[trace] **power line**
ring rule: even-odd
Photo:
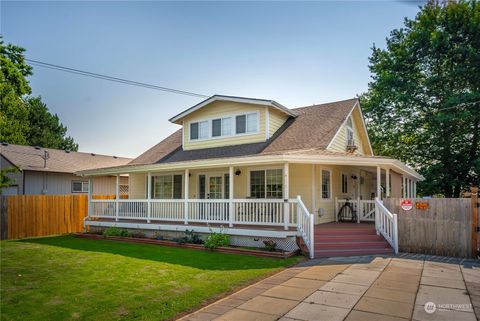
[[[95,73],[82,70],[39,61],[30,59],[24,59],[33,65],[36,66],[70,73],[99,79],[135,86],[167,92],[184,95],[198,97],[202,98],[206,98],[210,97],[210,96],[192,92],[175,89],[146,83],[129,80],[128,79],[115,77],[102,74]]]

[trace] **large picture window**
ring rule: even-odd
[[[255,170],[250,172],[250,196],[254,198],[282,198],[283,194],[283,180],[282,169],[268,169],[266,170]]]
[[[182,175],[164,175],[162,176],[153,176],[153,198],[158,199],[182,199]]]
[[[321,198],[324,199],[330,199],[331,197],[331,172],[328,170],[323,169],[321,172],[321,185],[322,183],[321,189],[322,187],[321,194]]]

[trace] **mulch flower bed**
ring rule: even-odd
[[[123,237],[112,236],[106,237],[102,235],[85,233],[75,233],[74,236],[81,238],[97,240],[101,240],[118,241],[136,243],[151,244],[174,247],[185,248],[200,250],[208,250],[201,244],[181,243],[165,240],[159,240],[147,238]],[[283,258],[287,258],[295,256],[298,251],[283,252],[279,251],[271,251],[248,249],[236,247],[218,247],[212,251],[223,253],[243,254],[260,257]]]

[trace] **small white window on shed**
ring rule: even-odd
[[[86,181],[72,181],[72,193],[87,193],[88,191],[88,182]]]

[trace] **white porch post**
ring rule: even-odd
[[[233,166],[230,166],[229,169],[229,227],[233,227],[234,217],[234,206],[233,201],[234,195],[234,170]]]
[[[150,223],[151,219],[151,200],[152,190],[151,192],[152,184],[152,177],[151,172],[148,172],[147,177],[147,223]]]
[[[380,166],[377,166],[377,185],[376,192],[377,196],[381,201],[381,170]]]
[[[184,224],[187,225],[188,223],[188,211],[189,187],[189,169],[185,169],[184,176]]]
[[[413,198],[417,198],[416,187],[416,183],[418,182],[414,181],[413,182]]]
[[[311,186],[312,192],[312,212],[315,216],[316,210],[316,165],[314,164],[312,164],[311,173],[312,171],[312,188]]]
[[[91,217],[93,213],[92,212],[92,196],[93,188],[92,179],[90,176],[88,179],[88,216]]]
[[[406,186],[406,177],[404,176],[402,176],[402,198],[406,198],[407,197],[406,194],[407,196],[406,191],[407,187]]]
[[[387,168],[386,171],[386,197],[390,197],[390,168]]]
[[[119,207],[120,189],[120,176],[118,173],[116,176],[116,204],[115,202],[116,210],[116,216],[115,220],[118,221],[119,219]]]
[[[288,231],[288,226],[290,218],[289,207],[289,164],[285,162],[283,170],[283,184],[284,196],[283,194],[284,202],[284,229]]]
[[[407,198],[411,198],[411,181],[408,177],[407,180]]]

